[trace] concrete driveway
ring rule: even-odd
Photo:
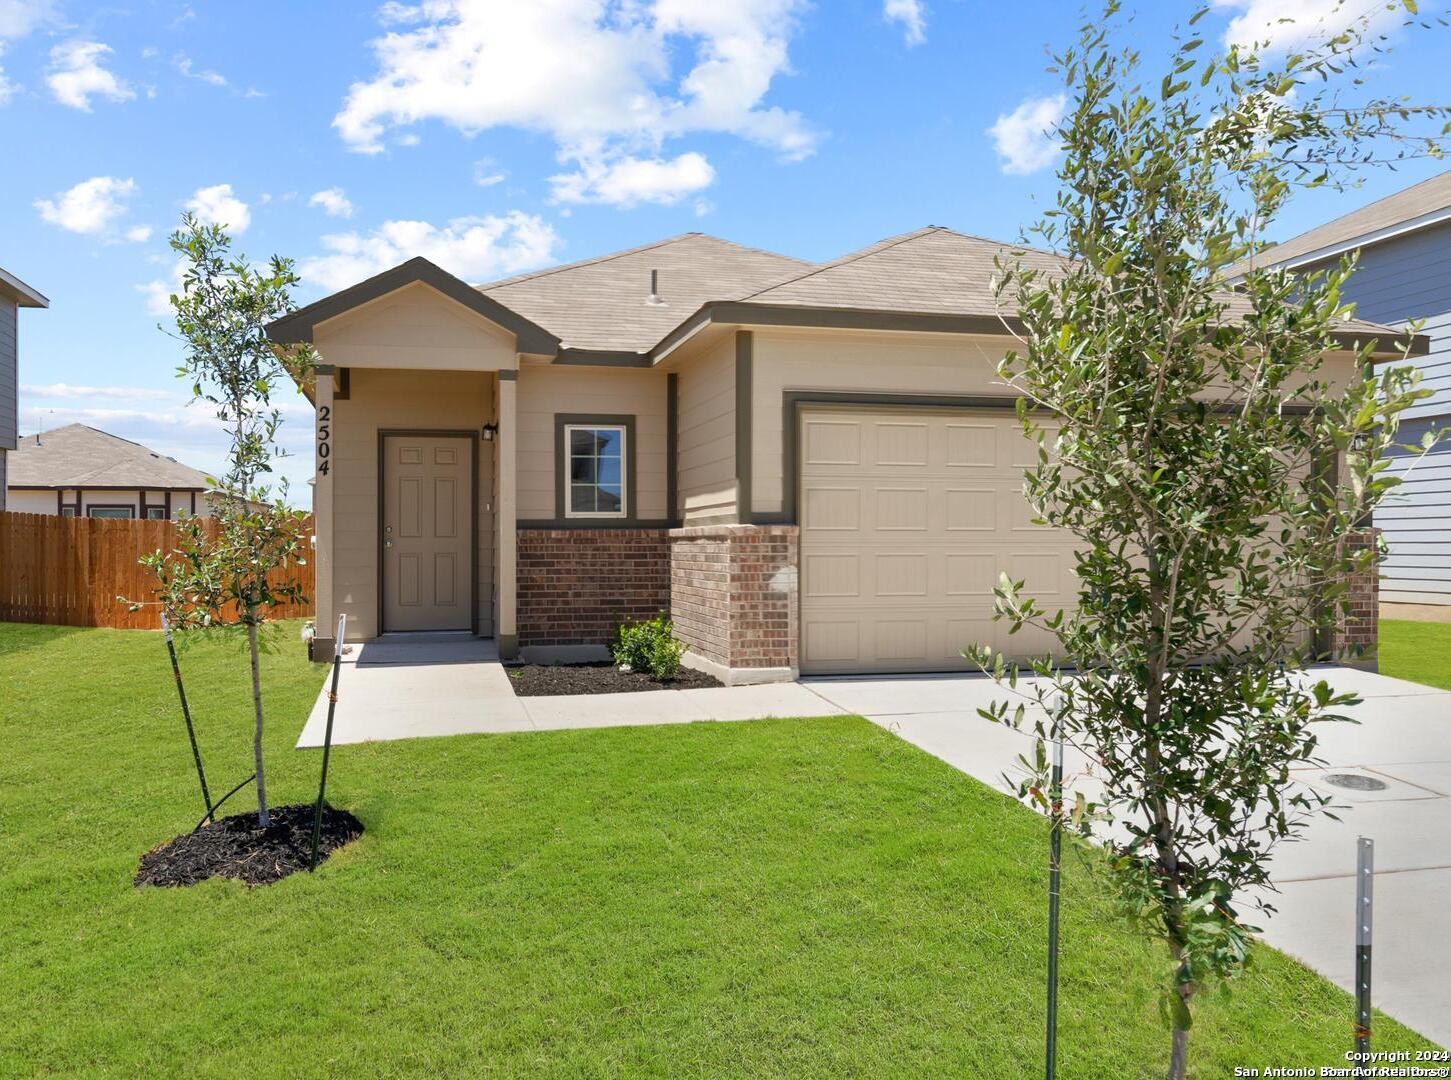
[[[1354,690],[1365,700],[1352,711],[1361,723],[1323,726],[1319,753],[1332,767],[1302,774],[1301,779],[1346,805],[1339,823],[1322,817],[1312,824],[1303,842],[1285,846],[1276,854],[1277,913],[1265,921],[1265,939],[1350,991],[1353,977],[1356,836],[1375,839],[1374,1001],[1377,1007],[1444,1045],[1451,1046],[1451,798],[1451,693],[1352,669],[1329,669],[1323,674],[1336,689]],[[803,684],[843,711],[860,714],[1000,791],[1019,754],[1031,751],[1030,738],[980,718],[974,711],[1004,693],[980,675],[922,677],[808,679]],[[1381,790],[1359,792],[1325,784],[1325,772],[1358,775],[1386,785]]]

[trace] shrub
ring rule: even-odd
[[[622,623],[617,627],[611,645],[614,662],[620,666],[627,666],[633,671],[649,673],[653,678],[663,680],[673,678],[678,672],[686,645],[673,637],[673,623],[662,613],[651,619],[630,624]]]

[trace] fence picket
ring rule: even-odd
[[[80,518],[0,512],[0,621],[120,628],[160,629],[160,607],[153,602],[133,613],[117,596],[146,601],[152,596],[153,578],[139,563],[140,556],[159,550],[174,551],[179,534],[175,524],[169,521]],[[310,617],[315,583],[314,561],[307,550],[305,563],[288,568],[279,577],[299,582],[309,599],[307,604],[290,604],[274,609],[273,618]],[[310,518],[302,525],[304,537],[312,534],[313,527]],[[216,521],[207,521],[209,534],[216,535]]]

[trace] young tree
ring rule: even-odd
[[[279,356],[266,336],[266,324],[296,309],[290,294],[298,280],[290,260],[274,256],[262,270],[231,254],[231,241],[222,226],[201,224],[188,213],[169,244],[187,263],[180,294],[171,296],[177,335],[187,350],[178,374],[191,381],[194,400],[209,405],[230,435],[226,474],[218,479],[214,505],[219,519],[215,537],[200,518],[184,518],[177,552],[158,552],[143,561],[158,575],[157,593],[174,624],[184,629],[240,624],[246,632],[250,661],[254,722],[254,755],[259,827],[269,827],[263,749],[264,715],[259,669],[260,633],[273,607],[306,601],[301,586],[285,572],[306,554],[305,513],[287,507],[285,483],[275,494],[265,482],[275,459],[284,455],[276,442],[282,416],[272,400],[279,387],[304,374],[313,358],[306,350]]]
[[[1005,575],[996,591],[997,618],[1047,628],[1057,638],[1056,660],[1033,661],[1031,683],[1000,655],[979,647],[965,653],[1038,707],[997,703],[983,716],[1035,731],[1039,750],[1018,793],[1047,806],[1046,741],[1056,730],[1088,759],[1102,795],[1068,817],[1111,845],[1107,869],[1130,913],[1168,947],[1165,1002],[1173,1031],[1168,1076],[1185,1076],[1194,995],[1208,982],[1233,976],[1245,961],[1252,929],[1240,920],[1247,893],[1269,888],[1271,856],[1279,843],[1297,836],[1327,800],[1291,783],[1291,769],[1315,760],[1317,722],[1342,719],[1355,698],[1306,673],[1347,605],[1348,577],[1373,569],[1375,551],[1352,542],[1360,521],[1395,486],[1382,454],[1395,442],[1401,413],[1424,394],[1408,366],[1372,364],[1370,343],[1349,347],[1336,339],[1351,311],[1341,294],[1354,260],[1305,277],[1252,268],[1237,289],[1228,288],[1225,270],[1248,255],[1296,185],[1334,182],[1340,167],[1440,150],[1441,130],[1420,141],[1402,126],[1446,114],[1394,100],[1345,109],[1334,96],[1336,80],[1371,43],[1364,20],[1313,48],[1272,63],[1235,46],[1204,60],[1205,39],[1192,29],[1177,37],[1165,72],[1148,74],[1137,51],[1114,47],[1116,4],[1057,60],[1073,104],[1059,131],[1065,153],[1056,203],[1035,232],[1063,257],[1057,270],[1031,269],[1013,256],[1000,261],[999,296],[1021,323],[1021,347],[1001,363],[999,377],[1021,394],[1018,418],[1041,449],[1024,490],[1040,521],[1077,538],[1078,601],[1072,611],[1048,612]],[[1349,349],[1355,364],[1330,366],[1325,356]]]

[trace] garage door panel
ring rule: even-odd
[[[943,425],[943,437],[946,466],[952,469],[991,469],[996,467],[998,462],[998,429],[991,423],[949,422]]]
[[[862,463],[861,446],[862,423],[858,420],[817,418],[808,416],[804,422],[803,445],[804,449],[803,463],[808,466],[858,466]]]
[[[807,672],[918,671],[963,669],[962,648],[984,643],[1018,657],[1040,654],[1053,646],[1052,634],[1027,628],[1010,637],[1007,626],[992,619],[993,588],[1003,573],[1027,582],[1027,591],[1053,610],[1072,601],[1074,585],[1071,539],[1032,522],[1033,513],[1022,494],[1022,468],[1036,461],[1036,451],[1011,415],[946,412],[833,413],[824,410],[803,415],[803,439],[810,445],[802,460],[801,618],[802,668]]]
[[[944,488],[942,504],[945,516],[944,530],[951,532],[993,532],[997,530],[999,492],[991,487],[983,486],[974,488],[950,487]]]
[[[810,486],[804,490],[802,532],[823,531],[839,531],[858,532],[861,527],[861,490],[856,487],[830,486]]]

